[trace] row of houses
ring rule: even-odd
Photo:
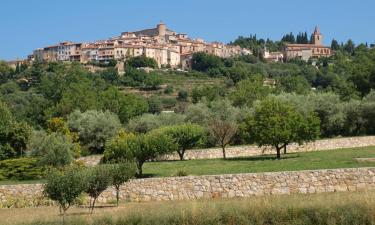
[[[116,60],[125,61],[131,57],[144,56],[155,59],[159,67],[165,66],[190,68],[192,55],[196,52],[204,52],[225,58],[237,55],[246,54],[251,54],[251,51],[236,46],[228,45],[216,42],[212,43],[208,43],[201,39],[190,39],[187,34],[181,33],[176,33],[175,31],[169,30],[165,24],[160,23],[155,28],[132,32],[122,32],[120,36],[105,40],[88,43],[83,43],[63,42],[56,45],[46,47],[35,50],[29,60],[37,60],[49,62],[58,61],[75,61],[85,64],[91,62],[107,62],[111,60]]]

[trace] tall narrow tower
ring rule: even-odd
[[[166,35],[166,31],[167,29],[166,24],[165,24],[162,22],[160,22],[157,26],[158,31],[158,35],[161,37],[164,37]]]
[[[318,26],[316,26],[313,34],[313,44],[316,45],[320,46],[323,45],[323,36],[320,32],[320,30]]]

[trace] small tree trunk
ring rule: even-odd
[[[137,163],[138,175],[141,176],[143,175],[142,165],[143,167],[143,162],[137,161],[136,165]]]
[[[184,156],[185,150],[183,149],[179,150],[177,152],[181,161],[185,160],[184,159]]]
[[[225,145],[222,145],[222,149],[223,157],[226,161],[226,156]]]
[[[120,189],[119,191],[120,187],[118,186],[116,186],[116,194],[117,208],[119,205],[119,195]]]
[[[287,145],[285,143],[284,148],[284,154],[287,154]]]
[[[277,159],[280,160],[281,158],[281,153],[280,155],[281,148],[280,147],[276,147],[277,155]]]
[[[93,211],[95,206],[96,198],[94,198],[91,210],[91,214],[93,214]]]

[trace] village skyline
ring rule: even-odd
[[[57,7],[46,1],[40,0],[32,3],[25,2],[21,5],[10,1],[5,1],[2,6],[4,10],[0,17],[5,24],[6,35],[0,36],[0,59],[11,60],[18,58],[25,58],[36,48],[68,40],[75,42],[84,42],[105,39],[112,36],[116,36],[119,32],[138,30],[153,26],[161,21],[169,25],[172,29],[188,33],[193,38],[201,38],[209,42],[216,41],[226,43],[234,40],[239,36],[247,36],[254,34],[261,38],[269,38],[273,40],[280,40],[282,36],[288,33],[309,32],[318,24],[326,38],[324,44],[329,45],[332,38],[344,43],[350,38],[356,43],[374,43],[375,31],[369,28],[375,16],[371,12],[371,6],[375,4],[370,1],[363,1],[360,5],[356,5],[354,1],[332,1],[328,3],[320,0],[315,1],[315,5],[322,5],[306,12],[297,1],[292,0],[282,4],[275,1],[270,1],[259,3],[243,1],[239,0],[225,6],[219,2],[207,1],[203,2],[191,1],[184,1],[178,4],[162,1],[155,3],[125,3],[113,0],[102,6],[97,0],[90,3],[74,3],[75,7],[70,7],[73,2],[69,0]],[[350,15],[340,13],[340,11],[351,11]],[[294,13],[284,13],[292,10]]]

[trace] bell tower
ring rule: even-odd
[[[320,30],[318,26],[316,26],[313,34],[313,44],[316,45],[320,46],[323,45],[323,36],[320,32]]]

